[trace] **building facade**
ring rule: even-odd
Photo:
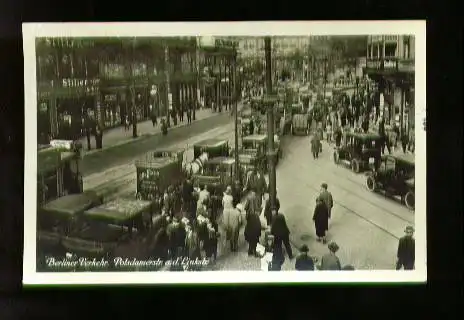
[[[200,83],[200,99],[202,104],[207,107],[213,107],[214,110],[220,111],[225,108],[226,110],[231,108],[233,103],[237,97],[235,93],[240,91],[240,78],[236,69],[237,52],[238,42],[234,37],[202,37],[198,40],[199,44],[199,57]]]
[[[83,135],[86,127],[85,120],[90,118],[104,130],[124,123],[127,118],[138,121],[149,118],[153,114],[160,116],[166,116],[168,112],[175,115],[193,107],[194,103],[197,99],[198,75],[196,47],[196,38],[152,38],[148,39],[126,38],[39,38],[36,44],[37,74],[38,138],[45,141],[54,138],[76,139]],[[173,122],[178,121],[174,115]]]
[[[366,64],[365,73],[377,83],[382,97],[379,101],[384,101],[381,111],[383,113],[387,123],[393,124],[395,122],[400,128],[401,133],[407,132],[414,124],[414,87],[415,65],[415,38],[411,35],[376,35],[368,37],[366,52]]]

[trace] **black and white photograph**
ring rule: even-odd
[[[317,22],[139,23],[33,23],[23,25],[25,80],[25,178],[24,285],[43,284],[178,283],[366,282],[426,282],[426,260],[425,21],[361,22]]]

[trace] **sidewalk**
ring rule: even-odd
[[[103,149],[96,149],[95,137],[91,135],[91,151],[87,150],[87,140],[85,136],[78,140],[82,143],[84,155],[88,155],[94,153],[99,152],[103,150],[122,145],[145,138],[148,136],[156,135],[160,133],[161,127],[159,123],[154,128],[151,120],[145,120],[137,123],[137,128],[138,138],[132,138],[132,126],[127,130],[122,126],[110,129],[103,134]],[[214,112],[210,108],[204,109],[200,109],[196,111],[196,120],[192,121],[192,123],[216,116],[226,113],[223,111],[222,113]],[[178,122],[177,126],[171,125],[170,130],[188,125],[186,115],[184,118],[184,122]]]

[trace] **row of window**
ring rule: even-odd
[[[47,80],[58,78],[80,78],[84,79],[95,78],[101,76],[109,78],[120,78],[125,76],[125,68],[122,56],[108,57],[105,61],[98,57],[94,58],[86,57],[73,53],[61,53],[56,52],[55,54],[49,54],[37,57],[37,78]],[[151,57],[150,70],[147,62],[138,62],[132,64],[132,71],[134,76],[144,76],[150,73],[157,74],[164,71],[165,61],[164,56],[160,57]],[[193,72],[195,69],[195,59],[194,55],[188,54],[182,54],[179,63],[179,71],[184,72]],[[173,56],[170,65],[170,73],[174,70]]]
[[[302,48],[310,42],[308,40],[296,39],[280,39],[282,40],[272,41],[272,47],[278,49],[283,49]],[[242,42],[240,47],[246,50],[264,50],[264,41],[261,39],[257,39],[253,40],[245,40]]]
[[[406,59],[411,59],[413,58],[413,54],[411,51],[411,47],[409,43],[405,43],[403,46],[401,54],[398,50],[397,44],[385,44],[385,58],[391,58],[400,57]],[[383,49],[381,46],[375,45],[369,45],[368,48],[368,53],[370,58],[377,58],[381,57],[383,53]]]

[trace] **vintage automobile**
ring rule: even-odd
[[[240,149],[239,154],[252,155],[256,160],[256,166],[266,172],[268,167],[266,154],[267,152],[267,146],[268,140],[267,135],[251,135],[243,138],[241,151]],[[275,135],[275,148],[277,151],[277,164],[282,155],[279,137]]]
[[[367,174],[366,185],[370,191],[375,192],[382,190],[389,195],[396,196],[400,196],[402,201],[410,210],[414,210],[415,206],[415,159],[413,154],[394,154],[392,155],[386,155],[382,156],[378,169],[372,171]]]
[[[135,163],[137,178],[136,198],[140,200],[145,200],[152,201],[153,199],[161,197],[165,191],[170,186],[177,186],[181,184],[184,178],[184,173],[182,169],[182,165],[179,166],[179,161],[177,158],[167,157],[162,157],[156,158],[149,154],[146,159],[138,160]]]
[[[209,159],[204,163],[202,172],[193,175],[193,179],[195,186],[202,185],[202,184],[208,186],[211,192],[218,195],[222,195],[222,193],[228,185],[233,185],[235,178],[235,159],[228,157],[214,157],[216,158]],[[238,176],[242,176],[240,172]]]
[[[335,164],[344,164],[350,167],[354,172],[358,173],[362,170],[363,171],[367,170],[371,167],[378,167],[379,162],[381,155],[381,138],[378,134],[372,133],[363,133],[347,132],[342,146],[335,149],[333,156]]]
[[[37,157],[37,200],[39,206],[64,195],[79,193],[83,192],[83,184],[80,170],[81,152],[82,146],[71,141],[65,140],[52,140],[49,145],[43,146],[39,146]]]
[[[90,190],[84,192],[83,188],[82,177],[80,173],[81,146],[70,141],[62,140],[52,140],[49,146],[41,146],[38,151],[37,168],[37,225],[39,230],[49,231],[53,230],[65,233],[69,232],[77,218],[81,213],[87,209],[100,204],[103,202],[103,198],[94,191]]]
[[[245,154],[241,153],[243,154],[239,154],[239,164],[241,172],[241,176],[240,178],[242,183],[245,183],[246,180],[249,172],[258,167],[258,159],[254,156],[250,154]]]
[[[199,142],[194,145],[194,160],[201,156],[200,155],[204,153],[208,154],[208,158],[221,157],[228,157],[230,152],[228,140],[220,139],[209,139]]]
[[[61,245],[69,255],[91,259],[105,259],[109,262],[107,266],[102,267],[102,270],[109,270],[113,269],[122,270],[121,266],[116,266],[114,258],[118,257],[123,259],[130,258],[146,259],[150,257],[146,249],[147,244],[143,244],[144,237],[149,231],[143,220],[144,215],[152,216],[153,212],[152,202],[142,200],[127,198],[120,198],[115,200],[108,202],[85,211],[82,216],[81,228],[75,229],[70,233],[61,238]],[[72,271],[81,271],[86,270],[86,266],[81,264]],[[97,269],[93,266],[93,270]]]
[[[292,118],[291,131],[292,135],[309,135],[309,131],[308,114],[304,107],[303,108],[303,104],[293,104],[292,107]]]

